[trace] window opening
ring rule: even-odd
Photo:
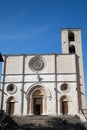
[[[70,40],[68,41],[75,41],[74,33],[70,32],[69,35],[68,39]]]
[[[70,54],[75,53],[75,46],[73,45],[72,44],[69,48],[69,53],[72,53]]]

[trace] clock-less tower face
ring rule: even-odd
[[[29,66],[32,70],[37,71],[39,71],[43,69],[44,67],[44,62],[42,58],[40,57],[34,57],[30,60],[29,65]]]

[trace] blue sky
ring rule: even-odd
[[[61,53],[61,39],[60,34],[61,28],[82,28],[82,37],[83,55],[84,67],[85,83],[86,89],[87,87],[87,75],[86,77],[87,71],[87,66],[86,68],[87,60],[87,11],[87,0],[0,0],[0,50],[2,54],[31,54],[54,53]]]

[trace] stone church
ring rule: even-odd
[[[80,115],[80,110],[86,109],[85,89],[84,84],[83,62],[82,53],[81,31],[81,29],[79,28],[73,28],[69,29],[65,28],[61,30],[61,35],[62,53],[60,54],[31,54],[9,55],[3,55],[3,57],[4,61],[2,65],[2,69],[0,90],[0,109],[5,111],[7,115],[16,116],[38,115]]]

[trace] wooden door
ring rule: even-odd
[[[42,113],[42,98],[34,98],[34,115],[41,115]]]
[[[62,114],[67,115],[68,113],[68,102],[66,101],[62,101]]]
[[[8,111],[9,115],[13,115],[14,111],[14,102],[9,102],[9,107]]]

